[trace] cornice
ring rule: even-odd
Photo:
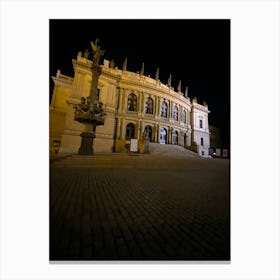
[[[52,79],[56,86],[57,85],[61,85],[69,87],[72,87],[73,83],[73,78],[63,75],[58,75],[60,76],[52,76]]]
[[[76,67],[77,65],[82,67],[91,72],[92,70],[93,65],[92,61],[85,59],[83,59],[79,58],[81,59],[76,60],[78,59],[72,59],[72,63],[73,65],[74,71],[76,71]]]

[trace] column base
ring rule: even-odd
[[[95,138],[95,134],[92,132],[84,132],[80,134],[81,138],[81,145],[78,152],[78,155],[93,155],[93,139]]]

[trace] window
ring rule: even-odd
[[[153,99],[149,97],[146,99],[146,102],[145,113],[149,114],[153,114]]]
[[[173,111],[173,119],[177,121],[178,121],[178,107],[176,106],[174,106]]]
[[[162,128],[160,130],[160,144],[166,144],[167,142],[167,133],[166,129]]]
[[[205,145],[204,144],[204,139],[203,138],[199,139],[201,140],[201,146]]]
[[[166,101],[162,102],[161,109],[161,117],[167,118],[168,110],[168,106],[166,102],[164,102]]]
[[[130,123],[128,125],[127,123],[126,130],[126,140],[130,140],[130,139],[134,138],[135,127],[134,124]]]
[[[199,127],[202,128],[203,128],[203,122],[201,118],[199,121]]]
[[[185,123],[186,123],[186,112],[187,111],[183,110],[182,115],[182,122]]]
[[[127,108],[130,111],[136,111],[137,109],[137,98],[135,94],[132,93],[128,95]]]
[[[149,139],[150,143],[152,140],[152,127],[148,125],[149,126],[146,126],[144,131],[145,135],[146,138]]]

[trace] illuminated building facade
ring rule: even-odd
[[[195,97],[192,101],[187,95],[187,91],[183,94],[179,86],[177,92],[169,85],[162,84],[157,75],[155,79],[140,73],[128,72],[125,66],[123,70],[117,69],[105,59],[102,66],[102,71],[98,81],[99,100],[103,103],[106,116],[104,125],[96,127],[96,137],[94,141],[94,152],[106,153],[111,152],[125,152],[129,150],[130,139],[140,139],[144,136],[151,142],[178,145],[194,150],[202,156],[208,156],[210,141],[208,123],[209,110],[206,104],[198,104]],[[50,152],[77,153],[81,142],[80,134],[84,129],[84,125],[74,120],[74,107],[80,103],[81,97],[89,96],[92,78],[92,61],[78,52],[77,59],[73,59],[74,77],[65,76],[58,70],[56,76],[52,78],[54,82],[54,88],[50,108]]]

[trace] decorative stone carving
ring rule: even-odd
[[[167,83],[170,88],[171,86],[171,82],[172,76],[171,73],[168,79],[168,82]]]
[[[155,76],[155,80],[159,80],[159,68],[157,68]]]
[[[178,87],[177,88],[179,94],[181,91],[181,80],[179,80]]]
[[[123,69],[122,67],[123,71],[127,71],[127,58],[125,58],[125,60],[123,64]]]
[[[144,73],[144,61],[142,64],[141,72],[140,70],[140,75],[142,75],[143,77]]]
[[[100,49],[99,43],[99,39],[96,39],[94,44],[91,40],[91,45],[93,53],[92,78],[90,96],[81,98],[81,103],[75,106],[74,107],[74,120],[81,123],[86,125],[86,130],[80,134],[81,138],[81,145],[78,154],[83,155],[93,155],[93,140],[95,137],[95,132],[96,126],[100,125],[104,125],[106,115],[103,109],[103,103],[98,101],[97,89],[98,83],[98,79],[101,73],[100,60],[101,56],[103,56],[105,51]],[[88,55],[85,51],[85,56]]]
[[[102,125],[104,124],[106,115],[103,109],[103,103],[95,100],[93,104],[90,97],[84,98],[83,96],[81,99],[81,103],[78,105],[74,107],[74,112],[75,114],[74,119],[79,122],[85,124],[89,124],[94,125],[92,124],[98,125]]]
[[[99,65],[101,56],[103,56],[105,52],[105,50],[101,50],[99,44],[100,41],[98,37],[93,44],[92,40],[91,43],[90,41],[93,52],[93,62],[95,65]]]

